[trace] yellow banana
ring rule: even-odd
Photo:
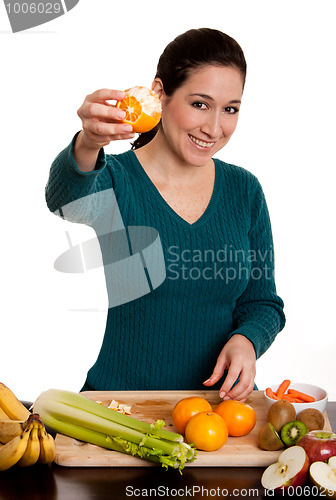
[[[14,438],[0,448],[0,471],[7,470],[19,461],[25,452],[28,444],[29,436],[31,431],[31,427],[27,427],[21,435]]]
[[[39,426],[40,454],[38,461],[40,463],[47,464],[52,463],[55,457],[56,453],[56,446],[54,438],[49,434],[47,432],[44,426]]]
[[[5,413],[10,419],[15,420],[27,420],[30,414],[29,410],[18,400],[13,392],[6,386],[2,383],[0,383],[0,406]]]
[[[22,421],[15,420],[6,419],[8,420],[0,420],[0,442],[4,444],[5,444],[12,440],[13,438],[22,434],[26,426],[26,422]]]
[[[3,420],[10,420],[10,418],[5,412],[2,408],[0,404],[0,419]]]
[[[30,466],[36,463],[39,458],[40,454],[40,444],[38,432],[39,425],[36,422],[31,425],[32,428],[29,437],[28,443],[25,451],[22,457],[17,463],[17,465],[25,467]]]

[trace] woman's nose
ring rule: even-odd
[[[217,137],[222,134],[221,133],[221,118],[220,113],[214,112],[208,114],[201,128],[202,131],[208,135],[213,138]]]

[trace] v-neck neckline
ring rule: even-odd
[[[134,166],[148,185],[152,192],[171,216],[184,226],[191,229],[204,224],[214,210],[220,188],[220,167],[216,158],[213,158],[215,170],[215,176],[213,190],[208,204],[205,210],[195,222],[191,223],[178,214],[165,199],[155,185],[143,167],[133,150],[130,150],[131,160]]]

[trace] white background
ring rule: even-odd
[[[82,275],[59,274],[53,267],[54,260],[68,248],[67,230],[74,245],[92,236],[91,229],[62,221],[49,212],[45,204],[44,190],[52,160],[81,126],[76,113],[86,94],[103,87],[124,89],[133,85],[151,85],[159,55],[169,41],[189,28],[206,26],[220,29],[237,39],[243,48],[248,62],[248,74],[238,128],[232,140],[217,156],[223,160],[245,167],[258,177],[264,189],[271,215],[276,255],[276,277],[278,293],[284,299],[287,324],[274,343],[258,362],[256,382],[261,390],[288,377],[293,381],[317,384],[327,389],[331,400],[336,400],[335,369],[336,340],[335,329],[335,204],[334,200],[335,162],[335,50],[336,46],[334,1],[322,1],[217,0],[179,2],[177,9],[166,2],[129,0],[125,2],[81,0],[66,16],[25,32],[12,34],[3,4],[0,4],[1,102],[1,286],[2,294],[0,322],[1,342],[0,380],[9,386],[21,399],[34,400],[42,390],[53,387],[79,391],[99,351],[105,327],[107,300],[102,269]],[[129,148],[129,143],[116,143],[106,151],[120,152]]]

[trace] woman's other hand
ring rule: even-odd
[[[74,157],[79,169],[85,171],[89,171],[94,169],[98,155],[100,149],[115,140],[131,139],[135,136],[132,132],[132,126],[121,122],[126,116],[125,112],[107,101],[119,101],[126,97],[125,91],[107,89],[100,89],[87,96],[77,113],[82,122],[82,130],[76,140],[74,150]]]
[[[223,375],[226,368],[228,370],[227,375],[219,391],[220,397],[225,399],[229,399],[241,401],[245,401],[253,389],[256,372],[256,357],[253,344],[245,336],[238,334],[234,334],[226,344],[218,357],[213,373],[209,379],[203,383],[207,386],[213,386]],[[232,387],[238,377],[240,378],[236,385]]]

